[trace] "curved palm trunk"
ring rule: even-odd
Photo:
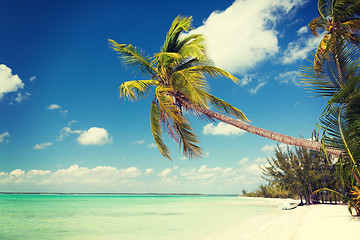
[[[210,117],[226,123],[236,127],[250,133],[254,134],[276,141],[286,144],[320,152],[322,151],[322,147],[320,142],[303,139],[289,136],[271,131],[254,126],[248,124],[238,120],[202,107],[197,106],[193,104],[186,99],[182,97],[178,97],[178,98],[184,106],[202,113]],[[326,152],[331,155],[338,157],[342,154],[342,151],[332,148],[326,148]]]

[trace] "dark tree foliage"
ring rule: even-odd
[[[297,196],[301,199],[301,203],[310,204],[315,203],[334,202],[336,203],[338,199],[332,192],[324,191],[314,194],[314,191],[319,189],[326,188],[341,192],[340,182],[338,176],[335,161],[328,159],[321,153],[302,148],[297,148],[293,151],[288,148],[284,152],[278,145],[275,151],[274,157],[268,158],[268,166],[262,167],[264,178],[269,182],[269,186],[278,186],[287,191],[289,196]],[[314,131],[312,139],[319,140],[318,134]]]

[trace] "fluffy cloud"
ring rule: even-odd
[[[242,135],[246,132],[245,131],[225,123],[221,122],[219,122],[216,126],[212,123],[210,123],[204,126],[203,129],[203,134],[208,135],[223,135],[227,136],[234,135]]]
[[[266,145],[261,148],[261,151],[267,154],[275,153],[274,152],[276,148],[277,150],[277,145],[275,144],[271,145]],[[288,145],[281,143],[279,146],[282,151],[288,150],[287,149]]]
[[[29,81],[32,82],[36,80],[36,76],[31,76],[33,77],[30,77]]]
[[[50,142],[44,142],[46,143],[37,144],[33,147],[34,149],[41,150],[46,149],[48,147],[52,145],[52,143]]]
[[[289,72],[284,72],[279,74],[275,79],[279,81],[280,84],[285,83],[287,83],[286,84],[290,82],[299,87],[301,86],[301,84],[298,77],[299,77],[299,71],[287,71]]]
[[[67,114],[68,110],[63,109],[60,105],[56,104],[52,104],[48,106],[47,109],[50,110],[57,110],[65,116]]]
[[[23,101],[24,100],[30,99],[29,98],[29,97],[31,94],[27,92],[26,93],[22,94],[24,93],[18,93],[16,98],[15,99],[16,102],[19,103]]]
[[[60,131],[60,135],[57,139],[58,141],[62,141],[71,134],[80,134],[83,132],[80,130],[72,130],[70,127],[66,126],[67,127],[63,127]]]
[[[12,71],[10,68],[3,64],[0,64],[0,98],[1,100],[4,96],[6,94],[10,92],[16,92],[24,87],[24,83],[22,81],[18,76],[19,75],[14,75],[13,76]]]
[[[248,162],[250,158],[249,157],[245,157],[241,159],[238,163],[240,165],[242,165]]]
[[[207,49],[209,55],[216,65],[232,73],[243,73],[248,69],[253,67],[258,63],[271,56],[277,53],[279,49],[277,36],[278,32],[274,29],[280,18],[288,13],[297,6],[302,5],[306,0],[236,0],[230,7],[223,11],[215,11],[205,20],[203,25],[190,33],[203,33],[207,40]]]
[[[150,148],[157,148],[157,145],[155,143],[151,143],[147,145],[149,149]]]
[[[10,172],[10,176],[19,177],[23,176],[25,173],[25,171],[20,169],[15,169],[17,170],[12,170],[14,171]]]
[[[298,40],[289,43],[287,48],[284,52],[284,54],[281,60],[283,64],[289,64],[294,63],[297,61],[306,59],[310,54],[312,52],[317,48],[323,36],[322,35],[318,37],[312,36],[307,36],[301,35]]]
[[[78,143],[82,145],[102,145],[113,142],[112,141],[112,137],[109,137],[108,131],[103,128],[101,128],[93,127],[86,131],[83,131],[79,137],[77,139]]]
[[[164,170],[157,175],[160,177],[167,177],[171,174],[172,170],[168,168]]]
[[[301,35],[307,33],[309,30],[308,26],[304,26],[300,28],[297,32],[298,35]]]
[[[5,133],[0,134],[0,143],[5,142],[6,143],[10,141],[4,138],[6,138],[10,136],[11,135],[7,132],[3,132]]]

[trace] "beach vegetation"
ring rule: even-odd
[[[291,197],[300,198],[301,204],[324,203],[337,203],[339,199],[337,195],[330,191],[324,190],[318,194],[313,193],[315,190],[326,187],[342,191],[339,184],[339,180],[336,174],[336,166],[334,158],[326,158],[323,153],[309,150],[304,148],[295,148],[292,151],[289,147],[284,151],[278,146],[276,147],[274,156],[267,159],[268,163],[266,166],[262,167],[263,177],[268,181],[270,185],[277,185],[290,193],[286,196],[280,196],[283,197]],[[319,141],[319,136],[314,130],[312,137],[315,141]]]

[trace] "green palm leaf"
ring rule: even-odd
[[[171,160],[169,148],[164,144],[162,137],[161,120],[161,118],[159,106],[156,101],[156,99],[155,98],[152,102],[150,112],[150,121],[151,129],[153,136],[155,142],[162,155],[170,160]]]
[[[126,65],[132,67],[136,67],[140,68],[143,73],[147,72],[153,75],[154,75],[156,71],[155,70],[152,66],[150,62],[151,58],[145,55],[145,53],[141,50],[140,50],[136,47],[135,47],[130,44],[129,45],[123,44],[119,44],[113,40],[109,38],[109,43],[112,49],[116,51],[120,56],[120,60]]]
[[[234,107],[228,103],[208,93],[205,93],[207,97],[210,101],[211,103],[219,112],[229,114],[227,115],[232,115],[238,119],[243,121],[250,122],[250,121],[245,115],[242,111]]]
[[[119,86],[120,92],[120,97],[124,97],[126,99],[133,100],[137,100],[141,98],[145,98],[146,94],[150,91],[150,87],[158,84],[158,80],[136,80],[132,81],[129,81],[122,83],[120,87]]]

